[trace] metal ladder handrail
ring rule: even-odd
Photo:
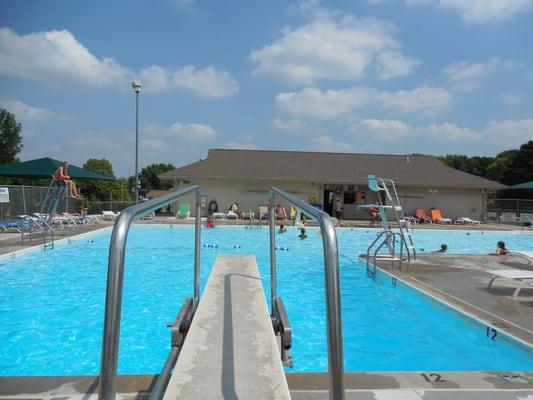
[[[395,237],[398,236],[400,243],[400,252],[399,256],[400,262],[399,267],[401,271],[401,267],[403,258],[403,249],[405,245],[407,257],[407,261],[410,262],[411,258],[405,237],[400,233],[390,230],[388,231],[384,231],[377,235],[377,236],[371,244],[367,249],[367,258],[366,256],[367,271],[369,271],[370,258],[370,253],[373,246],[377,243],[381,236],[386,235],[386,237],[379,245],[375,250],[372,256],[374,260],[373,267],[373,275],[375,278],[376,272],[377,254],[386,243],[393,258],[396,257],[396,244]],[[389,243],[392,236],[392,247]]]
[[[269,198],[270,252],[271,278],[271,293],[272,315],[277,315],[275,307],[277,297],[276,276],[275,229],[274,199],[277,194],[312,218],[319,224],[322,235],[324,254],[326,302],[328,345],[329,398],[333,400],[345,400],[343,347],[342,342],[342,329],[340,295],[339,267],[337,239],[333,222],[328,214],[322,211],[276,187],[272,187]]]
[[[201,193],[198,185],[194,185],[130,207],[122,211],[114,225],[110,242],[105,309],[104,329],[102,343],[102,354],[101,363],[99,400],[114,400],[116,396],[116,374],[118,362],[118,357],[121,311],[126,243],[130,226],[136,217],[140,217],[172,203],[180,197],[192,192],[196,192],[195,235],[194,278],[194,286],[193,309],[197,307],[199,300],[200,268],[200,233],[201,211]]]

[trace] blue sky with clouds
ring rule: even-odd
[[[0,106],[11,110],[23,125],[23,160],[48,156],[80,164],[89,158],[108,158],[119,176],[134,175],[135,100],[130,81],[141,79],[139,160],[141,167],[156,162],[169,162],[179,166],[205,157],[210,147],[316,151],[492,155],[533,139],[533,0],[356,0],[290,2],[275,0],[265,2],[181,0],[111,2],[35,1],[28,2],[0,0]]]

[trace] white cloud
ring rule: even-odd
[[[252,150],[258,150],[259,148],[256,144],[250,143],[230,142],[228,142],[222,146],[222,148],[227,149],[233,149]]]
[[[69,114],[56,112],[48,109],[30,106],[20,101],[6,100],[4,101],[0,101],[0,107],[4,108],[14,114],[18,122],[29,123],[46,121],[56,119],[68,119],[72,118]]]
[[[439,0],[439,5],[443,8],[452,10],[458,12],[466,23],[478,24],[489,23],[496,23],[501,22],[518,14],[527,11],[533,7],[533,0]]]
[[[477,141],[481,139],[481,134],[467,128],[460,127],[452,123],[446,122],[442,124],[431,124],[425,127],[414,128],[415,134],[430,137],[444,141],[451,141],[453,142],[465,140],[473,141]]]
[[[137,73],[119,64],[111,58],[97,58],[67,30],[42,32],[25,35],[19,35],[8,28],[0,28],[0,74],[38,81],[58,86],[69,87],[73,86],[91,88],[115,87],[128,88],[130,81],[139,77],[143,82],[143,90],[150,92],[158,92],[176,89],[182,89],[190,91],[201,97],[212,98],[230,97],[238,91],[238,84],[226,70],[218,70],[211,65],[201,70],[191,65],[167,69],[157,65],[148,66]]]
[[[255,136],[252,134],[242,134],[238,136],[242,141],[247,142],[251,142],[255,140]]]
[[[533,0],[405,0],[405,4],[409,6],[430,5],[432,4],[443,9],[454,11],[460,14],[464,22],[471,24],[499,23],[511,18],[518,14],[526,12],[533,8]],[[388,2],[390,0],[365,0],[370,4],[375,4]]]
[[[384,110],[400,113],[419,113],[425,115],[434,115],[444,111],[449,107],[452,99],[452,94],[443,88],[422,86],[411,90],[404,90],[395,92],[379,91],[371,88],[361,87],[354,87],[346,89],[322,91],[316,88],[305,88],[298,92],[282,92],[276,96],[276,105],[283,112],[297,118],[334,118],[348,114],[359,108],[370,105],[376,106]]]
[[[251,52],[250,58],[256,65],[253,74],[270,77],[286,82],[300,84],[311,84],[320,79],[341,80],[351,80],[363,78],[367,69],[375,63],[379,76],[385,79],[409,74],[420,62],[401,53],[401,43],[393,37],[396,30],[394,24],[374,18],[362,18],[318,7],[318,2],[308,2],[299,8],[304,11],[312,20],[301,27],[284,29],[282,36],[270,44]]]
[[[413,71],[415,67],[422,63],[421,61],[413,58],[407,57],[396,51],[389,51],[381,53],[377,57],[377,74],[379,78],[384,80],[402,76],[408,75]]]
[[[366,120],[361,121],[352,127],[350,131],[354,132],[357,136],[368,137],[370,141],[376,139],[386,141],[394,141],[402,138],[412,133],[412,127],[401,121],[393,120],[364,119]]]
[[[210,66],[202,70],[197,69],[191,65],[173,69],[165,69],[157,65],[153,65],[140,71],[140,77],[147,91],[152,92],[160,92],[175,89],[183,89],[191,91],[201,97],[220,98],[230,96],[238,92],[239,87],[237,83],[226,70],[216,70],[214,67]]]
[[[425,115],[434,115],[442,112],[448,109],[452,99],[452,94],[445,89],[436,87],[421,86],[412,90],[405,90],[394,92],[382,92],[377,95],[378,102],[383,109],[403,113],[421,113]]]
[[[533,119],[523,119],[521,120],[490,121],[486,126],[485,133],[489,139],[495,142],[506,144],[509,149],[520,145],[529,140],[532,140],[533,136]]]
[[[338,142],[329,136],[320,136],[315,138],[311,142],[311,149],[316,151],[329,152],[353,152],[353,147],[350,143],[342,142]]]
[[[467,128],[460,127],[455,124],[448,122],[440,124],[432,124],[425,126],[412,126],[402,121],[396,120],[389,120],[367,119],[360,122],[352,126],[351,130],[356,136],[369,138],[369,139],[389,142],[396,141],[410,137],[419,137],[436,139],[442,141],[448,142],[467,141],[477,141],[481,139],[481,134]]]
[[[127,83],[128,71],[110,58],[99,59],[90,53],[88,49],[78,42],[70,32],[65,30],[34,33],[23,36],[19,35],[8,28],[0,28],[0,73],[27,79],[31,79],[44,82],[48,82],[60,86],[66,86],[73,85],[85,87],[101,87]]]
[[[216,131],[210,125],[195,123],[185,123],[177,122],[169,126],[165,126],[154,123],[150,123],[143,125],[142,131],[151,136],[154,137],[162,135],[190,142],[196,142],[214,139],[217,135]]]
[[[497,97],[509,108],[516,106],[514,105],[520,104],[523,100],[523,96],[513,93],[504,93]]]
[[[486,62],[462,61],[456,62],[444,68],[443,71],[449,80],[454,83],[454,89],[466,91],[477,89],[480,84],[482,79],[486,77],[491,73],[498,71],[517,68],[520,64],[514,61],[505,61],[498,58],[493,58]]]
[[[167,150],[168,149],[168,145],[162,141],[157,139],[142,139],[139,144],[139,148],[142,150],[156,152],[162,152]]]
[[[273,121],[272,125],[275,129],[279,130],[288,131],[293,131],[302,129],[305,125],[306,124],[301,121],[296,119],[285,120],[277,118]]]
[[[295,117],[320,118],[334,118],[349,113],[355,108],[367,105],[371,99],[371,90],[365,88],[356,87],[347,89],[322,91],[316,88],[305,88],[298,92],[282,92],[276,96],[276,103],[280,110]]]

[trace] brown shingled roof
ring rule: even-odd
[[[369,174],[392,179],[400,186],[429,186],[467,188],[487,188],[504,189],[504,185],[445,166],[442,162],[432,156],[335,153],[285,151],[210,149],[205,159],[159,175],[160,179],[180,179],[193,180],[197,178],[222,179],[284,180],[323,183],[344,183],[365,184]]]

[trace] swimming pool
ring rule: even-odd
[[[393,286],[390,279],[368,280],[364,266],[357,258],[376,235],[376,230],[354,229],[338,229],[345,364],[346,371],[533,371],[533,352],[500,334],[495,340],[488,339],[484,326],[400,283]],[[107,258],[111,230],[57,244],[55,251],[26,253],[13,258],[0,258],[0,375],[47,375],[96,374],[99,370]],[[160,371],[169,349],[169,334],[166,323],[173,320],[184,298],[192,295],[194,227],[174,226],[134,226],[129,236],[126,262],[119,364],[119,373],[156,373]],[[277,236],[277,244],[290,250],[277,252],[278,276],[278,294],[283,298],[293,329],[293,356],[296,365],[291,371],[308,372],[327,371],[327,365],[322,244],[315,228],[308,228],[309,239],[302,241],[297,238],[298,230],[289,228],[289,232]],[[201,285],[204,286],[217,253],[255,253],[266,293],[270,293],[268,229],[245,229],[241,227],[220,227],[202,231],[202,244],[215,244],[219,247],[201,247]],[[437,249],[441,243],[447,243],[451,253],[485,253],[493,251],[498,240],[505,240],[509,248],[526,250],[533,248],[533,235],[527,233],[446,231],[418,230],[413,234],[417,248],[427,250]]]

